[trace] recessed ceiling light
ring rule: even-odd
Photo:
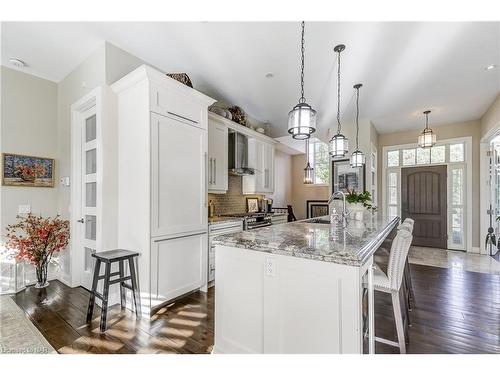
[[[10,58],[9,61],[11,64],[18,68],[22,68],[27,66],[27,64],[23,61],[19,59],[15,58]]]
[[[492,65],[488,65],[485,69],[486,70],[491,70],[496,68],[498,66],[493,64]]]
[[[266,72],[265,77],[269,79],[274,77],[274,74],[270,72],[268,73],[267,74]]]

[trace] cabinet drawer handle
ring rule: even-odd
[[[214,174],[213,176],[214,184],[215,186],[217,182],[216,181],[217,174],[216,169],[216,160],[214,157],[213,161],[214,165]]]
[[[212,185],[212,158],[210,158],[209,161],[209,185]]]
[[[166,112],[169,114],[180,118],[191,122],[195,124],[196,124],[199,122],[177,114],[169,111]]]

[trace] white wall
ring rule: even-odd
[[[57,88],[56,83],[1,66],[1,139],[0,144],[1,152],[47,157],[55,159],[55,188],[1,186],[0,207],[0,226],[2,235],[5,234],[5,227],[15,222],[19,204],[29,204],[33,214],[53,217],[57,215],[58,184],[57,182],[59,169],[57,127]],[[54,275],[55,268],[51,268],[51,274]],[[28,274],[28,279],[33,278]]]
[[[280,151],[276,150],[275,153],[275,189],[274,194],[270,195],[269,198],[273,199],[273,206],[278,207],[285,207],[289,204],[292,204],[292,157],[289,155]]]
[[[2,66],[1,105],[2,109],[1,118],[1,152],[47,157],[57,159],[57,119],[56,115],[57,101],[57,88],[55,83]],[[5,233],[5,226],[16,221],[18,205],[23,204],[30,204],[33,213],[51,216],[56,215],[57,187],[57,182],[54,188],[43,188],[8,186],[2,186],[1,213],[1,223],[2,233]],[[56,179],[57,177],[58,163],[56,159]]]

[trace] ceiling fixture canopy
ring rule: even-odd
[[[294,139],[303,140],[308,139],[312,133],[316,132],[316,111],[311,106],[307,104],[304,95],[304,45],[305,41],[304,37],[305,31],[305,23],[303,20],[301,26],[302,27],[301,50],[301,96],[297,105],[289,112],[288,119],[288,133],[291,134]]]
[[[429,129],[428,122],[428,116],[431,111],[427,110],[423,112],[426,117],[426,126],[418,138],[418,145],[422,148],[430,148],[435,145],[436,141],[436,135],[430,127]]]
[[[309,157],[309,139],[306,139],[306,152],[307,164],[305,169],[304,167],[304,176],[303,183],[306,184],[313,184],[314,182],[314,170],[315,169],[310,166]]]
[[[348,152],[348,139],[341,133],[340,110],[340,77],[341,79],[340,72],[341,62],[340,58],[341,52],[345,50],[345,45],[341,44],[335,47],[334,50],[338,55],[337,90],[338,99],[337,102],[337,134],[333,136],[330,142],[330,147],[329,154],[334,158],[344,157]]]
[[[351,167],[363,167],[365,164],[365,156],[362,151],[359,150],[359,141],[358,143],[359,135],[359,89],[363,86],[360,83],[353,86],[356,91],[356,150],[352,154],[350,159],[350,163]]]

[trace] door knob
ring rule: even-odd
[[[84,223],[84,218],[77,220],[77,222],[82,223]]]

